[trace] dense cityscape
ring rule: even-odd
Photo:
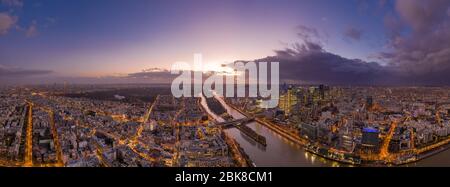
[[[0,166],[71,167],[222,167],[250,167],[268,165],[263,162],[255,161],[255,155],[250,153],[239,137],[244,137],[246,142],[268,154],[273,145],[267,135],[261,134],[261,129],[250,125],[257,123],[283,139],[285,143],[300,147],[307,154],[345,166],[403,165],[416,162],[444,151],[449,147],[450,123],[450,90],[445,87],[338,87],[322,85],[282,85],[278,108],[264,109],[258,107],[261,99],[255,98],[224,98],[217,96],[210,98],[201,97],[183,98],[175,98],[170,93],[167,86],[131,85],[102,85],[98,86],[55,84],[36,86],[14,86],[2,87],[0,93]],[[305,157],[299,154],[293,157]]]
[[[284,167],[357,167],[349,180],[340,179],[341,172],[329,172],[334,178],[316,174],[320,178],[349,182],[356,178],[366,179],[369,173],[359,172],[364,167],[450,167],[450,0],[355,0],[347,1],[325,0],[167,0],[89,0],[67,1],[43,0],[0,0],[0,167],[36,167],[22,170],[71,170],[64,167],[96,168],[101,167],[127,167],[157,170],[155,174],[134,175],[131,171],[119,173],[142,179],[146,176],[176,182],[209,181],[230,182],[262,178],[272,181],[272,174],[277,181],[297,180],[298,173],[289,171]],[[84,179],[83,172],[77,172],[70,178]],[[36,179],[46,178],[39,174],[52,172],[37,172]],[[276,172],[279,166],[288,174]],[[377,181],[383,177],[370,174]]]

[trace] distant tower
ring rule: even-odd
[[[291,109],[292,103],[292,88],[290,85],[287,92],[287,107],[285,112],[287,113],[285,114],[289,114]]]
[[[324,99],[325,97],[325,86],[323,85],[319,85],[319,91],[320,99]]]
[[[372,109],[373,104],[373,100],[372,96],[368,96],[366,99],[366,107],[370,109],[371,107]]]
[[[64,81],[64,83],[63,87],[64,85],[63,90],[64,88],[63,92],[66,93],[67,93],[67,81]]]

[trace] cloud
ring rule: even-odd
[[[277,55],[256,60],[256,62],[280,62],[280,78],[284,81],[304,83],[315,83],[338,84],[383,84],[387,81],[379,79],[384,74],[388,74],[390,70],[374,62],[370,63],[357,59],[350,59],[328,52],[319,44],[310,42],[295,43],[292,48],[288,48],[281,50],[275,50],[276,54]]]
[[[7,34],[10,29],[15,25],[17,21],[17,17],[12,16],[7,13],[3,12],[1,12],[0,15],[0,36],[3,35]]]
[[[343,33],[345,37],[355,41],[360,41],[362,37],[363,33],[364,32],[360,29],[355,28],[351,27],[349,28],[348,29],[343,32],[345,33]]]
[[[430,72],[419,74],[413,71],[406,65],[401,65],[394,63],[388,63],[386,66],[376,62],[370,62],[357,59],[350,59],[333,53],[326,50],[323,46],[324,35],[316,29],[308,26],[297,26],[298,36],[302,42],[295,43],[284,49],[275,50],[275,55],[260,59],[253,60],[256,62],[280,62],[280,77],[281,81],[297,83],[309,83],[314,84],[319,83],[335,85],[450,85],[450,71],[444,71],[440,73]],[[122,81],[135,82],[158,82],[169,83],[178,75],[172,75],[168,70],[153,68],[130,74],[121,77]],[[378,55],[384,59],[419,58],[426,57],[426,61],[433,63],[439,59],[447,58],[446,62],[449,64],[450,60],[447,55],[450,50],[440,50],[436,53],[426,53],[419,51],[410,51],[406,54],[401,54],[390,52],[383,52]],[[385,21],[392,29],[402,30],[404,25],[393,16],[386,16]],[[397,38],[397,45],[400,49],[405,39],[400,32],[394,32],[392,39]],[[354,40],[361,39],[362,33],[352,31],[350,35]],[[430,41],[430,44],[438,42],[445,46],[449,44],[441,41]],[[436,33],[441,37],[446,37],[441,35],[443,33]],[[424,67],[440,67],[428,65]],[[450,34],[447,39],[450,40]]]
[[[27,69],[17,68],[0,65],[0,77],[26,77],[40,75],[45,75],[53,73],[53,72],[49,70],[45,70]]]
[[[450,27],[441,25],[438,29],[426,36],[411,38],[401,35],[400,31],[393,32],[391,40],[396,40],[389,42],[394,50],[389,52],[381,52],[378,59],[390,60],[386,66],[376,62],[369,62],[358,59],[349,59],[325,50],[322,44],[310,39],[317,36],[317,30],[311,28],[301,30],[306,32],[301,32],[299,35],[302,41],[282,50],[275,50],[276,55],[260,59],[255,60],[255,62],[280,62],[280,79],[283,81],[301,83],[319,83],[339,85],[450,85]],[[392,17],[387,16],[384,23],[388,23],[389,28],[401,30],[402,25]]]
[[[33,37],[39,34],[38,30],[37,29],[37,21],[34,20],[31,24],[26,30],[25,33],[26,37]]]
[[[44,26],[42,27],[47,28],[52,25],[57,23],[57,19],[53,17],[47,17],[45,20],[45,24],[42,25]]]
[[[345,84],[383,84],[387,81],[379,79],[382,74],[390,74],[391,70],[374,62],[369,63],[358,59],[349,59],[332,53],[325,50],[322,43],[320,42],[321,36],[316,29],[308,27],[302,27],[299,34],[301,41],[300,43],[296,43],[287,48],[280,50],[275,50],[276,55],[262,59],[254,60],[257,62],[280,62],[280,78],[286,81],[309,83]],[[361,39],[362,31],[355,29],[350,29],[349,36],[353,39]],[[314,41],[310,38],[319,38]]]
[[[405,1],[399,0],[395,3],[398,16],[392,15],[387,15],[385,22],[386,27],[389,38],[388,45],[388,49],[379,54],[380,59],[388,62],[390,66],[396,67],[404,74],[408,74],[414,81],[425,84],[435,84],[439,83],[448,85],[450,82],[450,17],[446,14],[450,6],[450,1],[444,0],[423,1],[419,0],[415,0]]]
[[[23,1],[21,0],[2,0],[0,1],[2,5],[3,4],[7,6],[14,7],[22,7],[23,5]]]
[[[384,16],[384,24],[387,37],[391,40],[392,40],[401,35],[403,28],[404,30],[404,25],[393,13],[389,13]]]
[[[326,32],[322,32],[318,30],[315,28],[303,25],[299,25],[296,27],[297,35],[302,41],[307,42],[310,44],[315,44],[319,45],[316,47],[321,47],[328,42],[328,35]],[[312,47],[314,46],[309,46]]]
[[[58,83],[67,82],[81,84],[170,84],[174,78],[180,75],[172,75],[171,72],[165,69],[155,68],[148,68],[150,69],[145,69],[141,71],[127,74],[115,74],[106,76],[94,77],[77,77],[57,76],[45,77],[41,78],[37,81],[33,83]],[[24,81],[25,82],[34,82],[29,80]]]
[[[416,32],[426,32],[436,28],[437,25],[446,18],[448,17],[447,12],[448,8],[450,5],[450,1],[446,0],[434,0],[430,1],[416,0],[410,0],[406,1],[402,0],[396,0],[396,9],[404,22],[408,23]]]
[[[145,69],[140,72],[131,73],[124,76],[118,76],[122,78],[132,79],[135,81],[145,81],[150,82],[148,81],[155,82],[166,83],[171,82],[174,78],[178,76],[179,75],[174,75],[168,70],[157,68],[152,68],[148,69]]]
[[[370,7],[370,6],[367,0],[357,0],[357,7],[358,13],[362,14],[367,13]]]
[[[384,7],[388,2],[387,1],[389,0],[379,0],[378,4],[380,7]]]
[[[302,39],[306,41],[310,41],[310,40],[315,38],[319,38],[321,37],[319,32],[314,28],[302,25],[298,25],[300,26],[297,26],[298,31],[297,35]]]

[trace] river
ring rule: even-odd
[[[411,163],[403,166],[410,167],[450,167],[450,149],[449,149],[442,152],[436,154],[432,156],[426,158],[414,163]]]
[[[332,167],[349,166],[347,165],[325,159],[305,151],[301,146],[290,141],[274,132],[263,125],[256,122],[252,122],[246,125],[251,128],[257,133],[266,137],[267,146],[265,147],[261,145],[235,128],[225,130],[229,135],[235,139],[250,157],[257,167]],[[450,166],[450,149],[417,162],[405,165],[407,167],[431,167]],[[215,97],[225,108],[230,115],[235,119],[240,119],[245,117],[245,116],[227,105],[221,97]],[[221,122],[225,121],[221,117],[211,112],[207,106],[206,100],[203,96],[202,99],[201,104],[217,121]]]

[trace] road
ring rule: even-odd
[[[180,108],[174,116],[172,120],[172,124],[175,129],[175,135],[176,139],[175,148],[175,152],[173,156],[173,163],[176,165],[178,165],[179,162],[178,162],[180,154],[180,142],[181,138],[180,131],[182,125],[177,122],[178,117],[180,113],[184,110],[185,106],[183,101],[182,103],[182,105]]]
[[[106,167],[110,167],[113,165],[111,164],[107,161],[108,160],[104,158],[103,153],[104,153],[103,149],[99,144],[99,143],[95,141],[96,149],[97,147],[96,155],[100,162],[102,166]]]
[[[23,163],[19,162],[12,161],[6,160],[1,160],[0,158],[0,167],[18,167],[23,166]]]
[[[26,132],[25,155],[25,161],[24,166],[29,166],[27,167],[33,166],[32,147],[32,140],[33,128],[32,113],[33,107],[33,103],[27,101],[29,107],[28,110],[28,116]]]
[[[398,124],[398,122],[394,120],[394,121],[391,122],[391,125],[388,133],[386,137],[383,142],[382,146],[381,147],[379,156],[381,160],[386,160],[389,156],[390,155],[388,150],[390,142],[395,132],[395,130]]]
[[[152,112],[155,105],[159,99],[160,95],[157,95],[154,101],[151,106],[147,112],[144,117],[143,122],[142,124],[148,121],[151,113]]]
[[[53,141],[55,146],[56,152],[56,157],[57,163],[54,165],[60,167],[64,166],[63,158],[62,154],[62,150],[59,139],[56,126],[54,120],[54,114],[53,110],[49,109],[45,109],[48,113],[50,120],[50,124],[53,137]]]
[[[141,157],[148,161],[153,162],[157,161],[157,159],[150,156],[137,150],[136,147],[139,142],[139,138],[140,138],[144,128],[144,126],[143,126],[149,119],[154,107],[158,100],[160,96],[161,95],[157,95],[156,99],[154,101],[145,115],[144,115],[142,123],[140,125],[137,130],[135,135],[132,138],[127,145],[133,152],[137,154]]]

